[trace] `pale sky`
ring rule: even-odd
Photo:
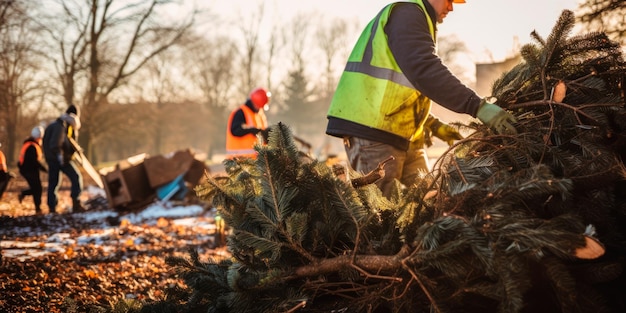
[[[467,0],[467,4],[455,4],[453,10],[439,27],[439,36],[454,35],[466,44],[471,53],[471,59],[476,62],[500,61],[519,50],[515,46],[516,39],[520,45],[530,42],[530,32],[536,30],[542,37],[546,38],[563,10],[568,9],[575,12],[581,0]],[[265,3],[265,13],[268,19],[287,21],[296,14],[309,12],[323,15],[357,20],[364,26],[381,8],[392,1],[386,0],[316,0],[312,1],[298,0],[208,0],[210,10],[224,16],[249,16],[251,12],[258,9],[260,3]]]

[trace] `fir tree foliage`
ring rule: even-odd
[[[624,92],[626,67],[619,46],[601,33],[570,36],[574,21],[573,13],[565,10],[546,39],[533,32],[534,43],[522,47],[523,61],[495,82],[492,89],[498,104],[517,116],[517,135],[498,135],[482,124],[470,123],[471,135],[453,145],[436,163],[434,169],[409,186],[399,186],[391,199],[384,198],[374,185],[354,186],[351,181],[363,175],[348,169],[342,175],[318,161],[299,153],[288,125],[272,125],[267,145],[256,145],[257,159],[244,158],[225,161],[227,176],[209,178],[209,182],[196,190],[199,196],[211,201],[232,231],[227,242],[233,258],[219,264],[203,264],[192,254],[193,263],[173,263],[188,269],[187,282],[194,291],[190,301],[210,312],[624,312],[626,241],[626,177],[622,161],[626,142],[626,114]]]
[[[439,192],[436,200],[437,212],[443,216],[459,215],[470,218],[487,238],[492,262],[505,256],[504,267],[496,266],[502,285],[497,293],[482,295],[499,301],[499,312],[541,311],[588,312],[594,310],[618,312],[624,309],[624,301],[605,290],[618,286],[624,289],[624,208],[623,189],[625,173],[623,162],[625,128],[624,89],[626,69],[619,43],[611,42],[604,33],[591,33],[568,37],[574,25],[573,12],[564,11],[550,35],[545,39],[533,32],[534,43],[524,46],[521,51],[523,61],[495,82],[492,91],[499,105],[510,110],[516,115],[518,135],[510,136],[493,134],[482,125],[469,125],[476,130],[469,138],[460,142],[439,160],[432,174],[436,175]],[[587,229],[592,224],[593,233],[606,246],[606,254],[597,260],[582,262],[572,259],[572,253],[586,244],[579,235]],[[578,279],[598,271],[607,276],[602,281]],[[542,294],[541,282],[554,286]],[[506,268],[525,275],[512,275],[501,270]],[[534,280],[515,285],[523,276]]]

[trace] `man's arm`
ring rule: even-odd
[[[230,130],[233,135],[238,137],[242,137],[248,134],[252,134],[255,135],[261,131],[260,129],[253,127],[248,127],[245,118],[243,111],[240,108],[233,117],[232,123],[230,127]]]
[[[399,66],[407,78],[414,84],[415,88],[430,99],[451,110],[460,113],[465,113],[475,116],[480,104],[481,99],[475,92],[465,85],[455,76],[448,69],[436,53],[435,44],[431,35],[425,14],[418,5],[410,3],[398,3],[393,8],[388,22],[385,28],[390,49]]]

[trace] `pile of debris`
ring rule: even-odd
[[[117,163],[114,167],[100,170],[108,201],[109,207],[121,210],[135,210],[140,209],[155,201],[183,200],[187,195],[188,191],[196,187],[202,180],[209,169],[203,161],[197,158],[190,149],[176,151],[169,155],[148,156],[144,154],[137,155]]]

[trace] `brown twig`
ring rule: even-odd
[[[430,292],[428,290],[425,285],[411,267],[407,265],[407,260],[410,258],[408,257],[401,261],[402,267],[410,273],[412,277],[418,284],[430,302],[432,307],[430,308],[436,312],[440,313],[441,311],[435,300],[432,296]],[[416,249],[412,254],[413,254],[418,251]]]
[[[375,183],[377,181],[385,176],[384,166],[386,163],[396,159],[392,156],[391,156],[379,163],[377,167],[366,175],[353,179],[352,180],[352,184],[355,188]]]
[[[307,301],[302,301],[287,311],[284,312],[287,313],[291,313],[296,311],[297,310],[306,306]]]
[[[577,120],[580,124],[583,124],[579,117],[579,115],[587,118],[592,121],[596,120],[581,110],[583,109],[597,107],[615,107],[617,104],[593,104],[585,105],[577,107],[564,103],[560,102],[556,102],[549,100],[535,100],[537,101],[532,101],[510,105],[511,109],[523,108],[530,107],[548,105],[555,105],[570,109],[575,112]]]

